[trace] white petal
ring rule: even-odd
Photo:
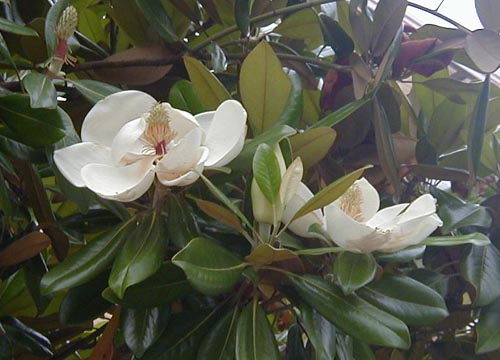
[[[208,133],[211,124],[213,120],[214,114],[215,116],[215,111],[207,111],[209,112],[205,112],[194,115],[194,117],[202,129],[204,130],[205,134]]]
[[[152,163],[152,159],[147,158],[136,162],[126,166],[115,166],[100,164],[92,164],[85,166],[82,170],[82,177],[87,187],[103,198],[125,202],[132,201],[138,198],[148,190],[154,179],[154,167]]]
[[[404,212],[399,215],[396,219],[398,223],[402,223],[414,218],[418,218],[424,215],[432,214],[436,212],[436,201],[433,196],[429,194],[426,194],[421,196],[412,202]]]
[[[140,117],[139,119],[133,120],[123,126],[115,137],[112,144],[112,159],[116,164],[125,165],[129,164],[147,156],[147,154],[151,155],[153,154],[145,153],[145,145],[141,138],[144,132],[146,125],[146,121]]]
[[[389,233],[384,231],[379,231],[364,224],[356,221],[333,204],[324,207],[327,231],[330,237],[337,245],[350,251],[367,253],[379,249],[383,244],[389,240]]]
[[[180,110],[172,107],[169,103],[162,103],[165,110],[168,115],[171,122],[170,125],[172,129],[176,134],[173,141],[178,141],[182,138],[193,129],[200,127],[193,115],[185,111]]]
[[[251,190],[252,210],[255,221],[271,224],[275,223],[274,222],[274,215],[273,208],[270,202],[266,199],[254,177],[251,184]]]
[[[286,205],[296,193],[299,185],[300,186],[303,175],[303,165],[300,157],[297,157],[290,165],[286,170],[283,175],[281,180],[280,191],[280,197],[282,204]]]
[[[410,204],[406,203],[401,203],[403,204],[399,204],[385,208],[377,212],[371,219],[366,222],[367,225],[374,228],[383,228],[388,227],[396,223],[396,217]]]
[[[309,233],[308,230],[311,225],[318,224],[325,229],[325,219],[320,208],[293,221],[288,227],[291,231],[300,236],[305,237],[315,237],[315,234]],[[286,205],[282,217],[282,222],[288,223],[302,206],[311,198],[313,197],[313,193],[310,190],[304,183],[300,182],[298,186],[295,194]]]
[[[82,125],[81,135],[82,141],[92,142],[104,145],[111,146],[114,138],[123,125],[132,120],[139,118],[145,113],[149,112],[155,104],[156,100],[148,94],[139,91],[131,90],[116,93],[108,96],[95,105],[86,116]]]
[[[81,171],[84,166],[94,163],[99,164],[111,164],[111,149],[106,146],[98,145],[88,142],[83,142],[54,151],[54,160],[56,165],[63,176],[76,187],[86,187],[85,183],[81,175]]]
[[[158,178],[163,185],[170,186],[182,186],[187,185],[195,181],[200,176],[196,172],[202,172],[209,150],[201,146],[201,142],[203,134],[202,128],[195,128],[185,136],[176,146],[169,148],[167,153],[158,164],[156,170]]]
[[[380,199],[377,190],[364,178],[355,181],[353,184],[343,195],[333,202],[338,208],[351,208],[355,210],[357,214],[350,214],[351,216],[355,215],[357,220],[361,222],[366,222],[374,216],[378,210],[380,205]]]
[[[430,214],[419,217],[415,217],[405,222],[395,225],[389,230],[391,234],[391,239],[378,250],[385,252],[394,252],[419,243],[425,239],[436,230],[437,227],[442,226],[442,220],[435,214]]]
[[[234,100],[226,100],[217,109],[214,116],[206,137],[204,144],[209,150],[209,157],[206,164],[208,166],[224,166],[236,157],[240,153],[243,146],[244,138],[246,131],[246,124],[247,114],[242,105],[238,102]]]

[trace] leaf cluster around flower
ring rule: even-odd
[[[429,194],[422,195],[410,204],[406,203],[399,204],[379,210],[380,200],[378,192],[364,177],[355,182],[342,196],[321,210],[317,210],[291,222],[288,228],[293,232],[304,237],[315,237],[316,235],[310,232],[311,226],[315,224],[319,225],[329,240],[348,251],[362,253],[367,253],[375,251],[388,252],[395,252],[410,246],[418,244],[443,224],[436,212],[435,199]],[[299,190],[287,205],[282,219],[286,222],[292,220],[295,213],[314,195],[302,182]]]
[[[54,156],[55,163],[63,175],[75,186],[88,188],[103,198],[126,202],[135,200],[147,191],[156,177],[160,183],[166,186],[183,186],[191,184],[197,180],[205,167],[218,167],[226,165],[240,153],[245,140],[247,114],[241,104],[234,100],[226,100],[214,111],[194,115],[174,108],[169,103],[159,103],[148,94],[138,91],[123,91],[111,95],[98,102],[85,117],[81,133],[82,142],[55,151]]]

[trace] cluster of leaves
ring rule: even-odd
[[[500,62],[500,6],[493,0],[475,0],[484,29],[471,32],[451,20],[454,30],[427,24],[416,30],[402,26],[407,6],[418,6],[403,0],[380,0],[374,10],[365,1],[207,0],[57,0],[12,0],[1,2],[0,52],[2,79],[0,95],[0,359],[138,358],[143,359],[446,359],[497,359],[500,346],[500,190],[497,183],[500,175],[500,91],[492,80]],[[214,109],[227,98],[240,99],[248,113],[250,131],[242,153],[229,165],[230,173],[213,172],[187,188],[171,188],[160,211],[150,210],[151,191],[138,201],[124,204],[101,199],[87,189],[72,187],[53,164],[52,151],[77,142],[82,119],[94,103],[121,89],[139,89],[192,114]],[[356,254],[325,246],[320,239],[303,239],[282,230],[263,240],[263,227],[252,218],[250,184],[254,176],[271,203],[280,193],[279,171],[271,148],[278,143],[288,165],[299,156],[307,173],[303,180],[318,194],[302,209],[303,213],[318,209],[339,197],[363,173],[381,191],[384,205],[412,199],[429,189],[437,200],[444,226],[419,246],[394,253]],[[78,63],[63,67],[66,75],[46,72],[59,41],[54,31],[61,13],[70,3],[79,11],[79,26],[67,43]],[[433,185],[449,180],[453,191],[442,191]]]

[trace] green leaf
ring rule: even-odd
[[[121,329],[125,342],[135,355],[140,358],[144,353],[159,337],[165,328],[170,317],[170,306],[161,306],[163,307],[146,308],[148,307],[138,308],[125,308],[120,312]]]
[[[2,326],[5,332],[5,336],[12,342],[28,350],[38,357],[43,357],[52,356],[53,352],[51,350],[51,344],[48,338],[33,329],[28,327],[15,318],[4,318],[2,321]]]
[[[44,32],[45,36],[45,40],[47,48],[47,53],[50,59],[52,58],[55,52],[56,48],[58,44],[58,40],[57,35],[55,30],[60,16],[64,10],[70,4],[69,0],[59,0],[53,4],[47,13],[45,20]]]
[[[481,354],[490,352],[500,348],[500,328],[498,325],[500,322],[500,298],[498,298],[489,305],[481,309],[478,322],[476,327],[477,339],[475,349],[475,354]]]
[[[360,178],[365,169],[371,168],[371,165],[367,165],[348,174],[333,182],[316,194],[310,199],[299,209],[290,222],[308,213],[325,206],[331,203],[341,196],[356,180]]]
[[[199,237],[194,239],[184,248],[180,251],[172,258],[172,262],[183,269],[192,286],[203,294],[212,295],[222,294],[231,290],[235,283],[240,280],[243,270],[246,265],[234,254],[211,240]]]
[[[43,74],[35,72],[31,72],[23,78],[23,84],[30,96],[30,103],[32,108],[42,108],[55,109],[57,106],[57,95],[55,87],[49,77]]]
[[[494,31],[486,29],[479,29],[467,35],[466,39],[465,48],[467,54],[481,71],[485,73],[492,73],[497,70],[500,65],[500,36],[497,31]]]
[[[398,198],[401,191],[401,183],[399,175],[399,164],[396,157],[390,126],[385,110],[378,100],[373,101],[373,123],[375,135],[375,140],[377,148],[377,152],[381,167],[385,175],[393,187]]]
[[[175,300],[182,298],[192,290],[183,271],[178,267],[169,262],[167,262],[153,275],[147,279],[137,284],[131,286],[127,288],[121,302],[122,306],[131,308],[140,307],[146,307],[151,308],[170,303]]]
[[[500,296],[500,288],[498,285],[498,279],[500,279],[500,253],[494,245],[484,246],[475,246],[473,245],[466,254],[460,264],[461,272],[466,280],[472,284],[476,291],[474,303],[477,306],[483,306],[487,305]]]
[[[311,126],[311,128],[327,127],[331,127],[338,124],[347,118],[371,100],[370,96],[365,96],[364,98],[350,102],[337,110],[327,115]]]
[[[371,305],[355,295],[344,296],[340,289],[336,288],[328,282],[318,277],[309,275],[301,276],[289,276],[290,281],[301,297],[311,306],[327,319],[351,336],[361,340],[370,344],[407,349],[410,345],[410,337],[408,329],[402,321],[383,311]]]
[[[322,31],[319,19],[317,13],[312,9],[304,9],[284,18],[280,24],[272,31],[291,39],[302,40],[305,44],[307,50],[312,50],[322,45]]]
[[[326,156],[334,142],[336,137],[336,131],[329,127],[317,127],[315,128],[311,128],[295,135],[290,138],[290,142],[292,147],[294,156],[300,157],[306,169],[310,168]]]
[[[178,41],[179,39],[175,32],[173,28],[170,20],[160,0],[135,0],[135,2],[144,15],[152,26],[163,39],[168,43],[172,43]]]
[[[230,94],[218,79],[198,60],[192,57],[184,56],[184,63],[190,79],[197,93],[205,107],[209,110],[214,110],[224,101],[231,98]]]
[[[49,272],[43,276],[41,283],[41,291],[43,295],[70,287],[74,287],[85,283],[99,274],[110,265],[114,258],[115,254],[134,228],[131,220],[118,225],[94,239],[90,243],[83,247],[78,251],[69,256],[61,263],[49,270]]]
[[[278,160],[272,148],[266,144],[260,144],[258,147],[253,160],[253,169],[254,177],[260,189],[268,201],[273,205],[278,205],[281,180],[281,175]]]
[[[59,309],[59,316],[62,323],[69,325],[75,325],[96,319],[110,308],[112,304],[104,299],[101,295],[102,290],[106,287],[108,275],[108,272],[104,272],[95,278],[84,284],[70,289],[65,295]]]
[[[249,0],[235,0],[234,5],[234,13],[236,24],[241,33],[241,37],[248,37],[250,30],[250,24],[249,20],[250,12],[253,1]]]
[[[217,321],[211,330],[203,340],[199,349],[196,360],[233,360],[235,355],[236,328],[239,315],[239,310],[236,305],[233,309],[231,309]]]
[[[303,302],[298,307],[300,311],[298,315],[300,322],[306,333],[309,340],[314,348],[316,356],[314,360],[330,360],[335,358],[336,351],[336,329],[334,325],[320,314],[313,308]]]
[[[101,82],[93,80],[85,79],[83,80],[75,80],[71,81],[75,88],[88,100],[92,103],[96,103],[103,99],[107,96],[117,92],[121,91],[121,89],[111,85]]]
[[[199,97],[198,96],[192,83],[186,80],[179,80],[174,84],[170,90],[168,100],[171,105],[175,108],[190,112],[192,114],[196,114],[206,111]]]
[[[179,248],[182,248],[188,244],[188,242],[194,238],[199,236],[199,231],[195,217],[192,208],[182,196],[171,194],[167,199],[168,216],[167,221],[167,231],[171,244]]]
[[[229,165],[233,171],[246,171],[250,168],[253,158],[258,146],[264,143],[270,145],[274,145],[278,143],[285,138],[292,135],[296,133],[296,130],[288,126],[277,126],[268,131],[265,132],[246,142],[242,151]]]
[[[291,88],[290,80],[286,75],[283,70],[280,62],[270,45],[266,41],[261,41],[246,57],[241,67],[239,87],[242,101],[248,113],[249,118],[249,122],[255,135],[260,134],[272,128],[276,123],[285,109]]]
[[[332,18],[325,14],[320,14],[321,28],[323,35],[325,45],[331,46],[335,53],[338,59],[344,59],[348,57],[354,50],[354,42],[337,21],[333,20]]]
[[[289,95],[285,108],[279,119],[274,126],[283,125],[287,125],[291,126],[295,128],[299,127],[300,121],[302,117],[304,105],[304,100],[302,86],[302,80],[300,76],[295,70],[289,69],[287,75],[290,80],[291,85],[291,89]]]
[[[443,227],[441,229],[442,233],[446,234],[453,230],[468,226],[478,226],[488,228],[491,223],[491,217],[486,208],[475,204],[470,204],[451,194],[433,187],[430,190],[431,194],[438,200],[439,207],[437,213],[444,223]]]
[[[337,280],[337,282],[343,290],[344,294],[348,295],[361,288],[372,281],[375,276],[377,268],[377,264],[372,254],[360,254],[348,252],[342,252],[335,260],[333,270]]]
[[[372,283],[358,291],[357,294],[373,305],[385,311],[411,325],[428,325],[440,321],[449,315],[443,298],[433,289],[409,277],[394,275],[386,275],[380,280]]]
[[[375,9],[373,23],[371,44],[370,46],[373,56],[382,56],[392,42],[398,31],[401,28],[407,5],[407,0],[387,0],[385,1],[380,1]]]
[[[161,266],[166,250],[168,243],[165,226],[162,217],[154,213],[142,219],[138,219],[135,227],[133,233],[129,234],[128,239],[120,250],[113,264],[109,279],[110,288],[114,291],[119,298],[122,298],[127,288],[146,279],[155,273]]]
[[[500,13],[497,0],[475,0],[475,7],[479,18],[483,26],[488,29],[498,32],[500,29]]]
[[[290,326],[288,330],[288,334],[286,346],[285,360],[301,360],[306,359],[306,352],[304,346],[304,342],[302,336],[303,332],[300,326],[295,323]]]
[[[488,108],[490,85],[490,75],[488,74],[485,79],[473,111],[471,116],[467,143],[468,167],[470,174],[472,183],[475,183],[475,178],[480,165],[483,145],[485,135],[487,115],[488,113]]]
[[[52,144],[65,137],[64,126],[61,115],[57,109],[33,109],[30,105],[30,97],[25,95],[18,94],[6,95],[0,98],[0,106],[1,118],[9,128],[15,134],[16,140],[31,146],[44,146]]]
[[[2,17],[0,17],[0,31],[8,32],[14,34],[25,36],[33,36],[37,37],[39,36],[37,32],[33,29],[23,25],[20,25],[14,22],[12,22]]]
[[[166,328],[158,340],[144,354],[140,360],[192,360],[196,358],[201,341],[213,323],[215,315],[215,310],[208,314],[189,311],[191,312],[184,312],[178,315],[172,315]]]
[[[3,37],[0,32],[0,53],[1,57],[9,63],[15,68],[16,68],[16,65],[13,59],[12,58],[6,42],[5,41],[4,37]]]
[[[257,360],[261,359],[272,360],[279,360],[280,356],[272,329],[261,306],[255,298],[254,300],[246,305],[239,317],[236,332],[236,360]]]
[[[471,244],[477,246],[485,246],[490,244],[490,239],[485,235],[481,233],[473,233],[465,235],[429,237],[417,245],[422,246],[422,245],[435,246],[451,246],[467,244]]]

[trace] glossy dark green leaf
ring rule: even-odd
[[[354,42],[350,37],[342,28],[338,22],[334,20],[326,14],[320,14],[321,27],[323,34],[324,41],[325,45],[330,45],[339,59],[343,59],[349,56],[354,50]]]
[[[347,252],[342,252],[335,260],[333,268],[333,273],[335,274],[337,282],[345,294],[347,295],[366,285],[374,279],[377,268],[377,264],[372,254],[362,254]]]
[[[411,325],[426,325],[434,323],[443,319],[449,315],[443,298],[433,289],[409,277],[393,275],[386,275],[380,280],[372,283],[358,291],[358,295],[375,306],[393,315]]]
[[[167,262],[153,275],[144,281],[131,286],[126,289],[123,299],[121,299],[121,304],[125,307],[156,307],[161,305],[170,303],[175,300],[180,299],[192,290],[184,273],[181,269],[170,262]]]
[[[204,107],[196,92],[192,83],[186,80],[178,80],[170,90],[169,95],[169,103],[174,107],[182,110],[187,111],[193,114],[197,114],[205,111]]]
[[[353,342],[353,351],[354,359],[372,360],[376,360],[375,354],[374,353],[368,344],[365,343],[365,342],[354,339]]]
[[[60,15],[69,4],[69,0],[61,0],[54,3],[49,10],[46,16],[45,21],[44,33],[45,35],[45,40],[47,48],[47,53],[49,57],[53,56],[57,46],[58,42],[57,35],[55,31]]]
[[[318,277],[309,275],[303,276],[289,276],[290,281],[299,294],[307,303],[318,311],[323,316],[349,335],[368,343],[385,346],[400,348],[408,348],[410,345],[410,338],[408,329],[404,323],[400,320],[370,304],[356,295],[344,296],[341,290],[335,287],[330,283]]]
[[[483,308],[481,310],[478,323],[476,327],[477,339],[475,348],[476,354],[482,354],[496,350],[500,348],[500,328],[498,325],[500,321],[500,298],[497,298],[494,302]]]
[[[195,359],[202,340],[213,324],[215,317],[215,312],[205,313],[192,312],[182,313],[178,315],[172,315],[165,330],[155,344],[148,349],[141,358],[141,360],[191,360]]]
[[[401,191],[401,183],[399,175],[399,164],[397,160],[390,127],[386,112],[377,99],[373,103],[373,122],[378,157],[383,171],[395,191],[395,195],[398,197]]]
[[[442,233],[446,234],[455,229],[467,226],[472,226],[489,227],[491,223],[491,217],[486,208],[475,204],[470,204],[465,202],[452,194],[443,191],[436,188],[431,188],[431,193],[438,201],[438,205],[439,205],[437,213],[444,223],[443,227],[441,229]]]
[[[125,342],[135,355],[140,358],[144,353],[159,337],[167,325],[170,315],[170,306],[161,306],[163,307],[146,308],[148,307],[138,308],[123,308],[120,314],[121,328]]]
[[[242,311],[238,321],[236,332],[236,360],[258,360],[262,359],[271,360],[279,360],[280,357],[272,329],[263,310],[258,301],[254,299],[252,302],[248,303]]]
[[[32,108],[42,108],[55,109],[57,106],[57,96],[55,87],[52,82],[50,78],[46,75],[39,73],[35,72],[31,72],[23,78],[23,84],[30,96],[30,103]]]
[[[81,80],[75,80],[71,81],[75,88],[88,100],[92,103],[96,103],[101,100],[107,96],[117,92],[121,91],[121,89],[116,87],[99,81],[87,79]]]
[[[88,321],[94,320],[108,310],[109,310],[112,304],[101,297],[101,292],[107,285],[108,273],[104,272],[95,278],[84,284],[70,289],[65,295],[59,309],[59,315],[60,319],[63,324],[76,325]]]
[[[422,244],[418,244],[420,245],[416,247],[411,247],[392,253],[376,253],[375,256],[378,261],[381,261],[393,263],[410,262],[417,258],[421,258],[426,248],[425,246],[419,246]]]
[[[236,328],[239,315],[239,310],[237,306],[233,309],[231,309],[216,322],[210,332],[204,338],[199,349],[196,360],[233,360],[235,355]]]
[[[449,277],[445,275],[427,269],[419,268],[420,269],[415,269],[407,273],[408,276],[429,287],[433,289],[440,294],[443,298],[447,295],[448,291],[448,281]]]
[[[407,5],[407,0],[387,0],[379,2],[375,10],[374,14],[371,43],[370,48],[374,56],[382,56],[392,42],[398,30],[401,28]]]
[[[0,17],[0,31],[6,32],[19,35],[26,36],[38,36],[38,33],[33,29],[29,27],[22,25],[16,23],[8,20],[2,17]]]
[[[271,146],[278,143],[285,138],[292,135],[296,133],[296,130],[288,126],[277,126],[268,131],[265,132],[246,142],[242,151],[229,165],[233,171],[248,171],[251,166],[253,157],[257,149],[260,144],[267,144]]]
[[[493,244],[488,246],[472,246],[466,254],[460,264],[461,271],[465,279],[473,285],[476,291],[474,302],[475,306],[483,306],[487,305],[500,296],[500,288],[498,285],[498,280],[500,277],[500,252]]]
[[[258,147],[253,160],[253,170],[254,178],[265,197],[271,205],[277,206],[279,201],[279,196],[281,181],[281,175],[278,160],[272,148],[266,144],[260,144]]]
[[[471,117],[470,122],[467,145],[468,163],[468,168],[471,177],[471,181],[475,183],[475,178],[480,165],[486,127],[486,123],[488,111],[488,107],[490,87],[490,75],[488,74],[485,79]]]
[[[166,42],[171,43],[178,41],[178,37],[173,28],[170,20],[160,0],[135,0],[135,2],[144,15],[149,21],[150,23],[157,32]]]
[[[303,332],[302,328],[297,324],[292,324],[288,330],[288,335],[287,339],[285,356],[285,360],[301,360],[306,359],[306,352],[304,347],[304,343],[302,338]]]
[[[104,209],[93,209],[84,214],[77,213],[61,219],[60,222],[65,228],[77,231],[83,233],[95,233],[104,231],[110,227],[115,225],[121,220],[116,215],[109,211]]]
[[[14,61],[11,56],[7,43],[5,41],[4,37],[3,37],[0,32],[0,52],[1,58],[11,64],[15,68],[16,66]]]
[[[8,339],[12,342],[28,350],[34,354],[41,357],[52,356],[51,344],[48,338],[35,330],[27,326],[17,319],[10,317],[2,319],[2,326]]]
[[[314,348],[315,354],[315,360],[327,360],[334,359],[337,351],[336,346],[336,340],[335,340],[337,331],[334,325],[320,314],[313,308],[304,303],[299,305],[300,312],[298,315],[300,322],[306,333],[309,340]]]
[[[109,281],[110,288],[117,294],[119,298],[122,298],[127,288],[146,279],[155,273],[161,267],[166,251],[168,240],[165,227],[164,220],[160,215],[154,213],[138,220],[133,233],[129,236],[127,240],[119,251],[115,260],[110,274]]]
[[[229,291],[240,278],[245,266],[245,264],[234,254],[211,240],[201,237],[192,240],[187,246],[180,251],[172,258],[172,262],[183,269],[189,281],[196,290],[208,295],[216,295]]]
[[[353,101],[343,106],[337,110],[327,115],[311,126],[311,128],[326,127],[331,127],[338,124],[347,118],[371,100],[368,96],[361,99]]]
[[[57,109],[33,109],[30,105],[30,97],[19,94],[12,94],[0,98],[0,116],[9,128],[14,133],[17,140],[31,146],[43,146],[52,144],[61,139],[65,136],[64,127],[61,116]]]
[[[114,258],[116,253],[120,247],[134,229],[134,225],[129,222],[118,225],[94,239],[78,251],[66,258],[64,261],[53,268],[42,278],[41,285],[41,291],[44,294],[83,284],[99,274],[110,265]]]
[[[325,206],[331,203],[341,196],[356,180],[360,178],[364,171],[372,166],[365,166],[350,173],[331,183],[316,194],[303,205],[296,213],[291,221],[292,221],[308,213]]]
[[[167,199],[168,216],[167,221],[167,231],[171,244],[179,248],[182,248],[188,244],[190,240],[199,236],[199,230],[192,209],[185,199],[181,196],[177,196],[172,194]]]
[[[249,19],[251,7],[253,1],[249,0],[235,0],[234,5],[234,13],[236,24],[241,33],[241,37],[248,37],[250,30],[250,24]]]

